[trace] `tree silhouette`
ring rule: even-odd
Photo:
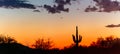
[[[101,37],[97,39],[97,41],[92,43],[91,46],[92,47],[105,48],[111,48],[116,47],[116,48],[120,47],[120,38],[115,38],[112,36],[108,36],[110,37],[103,38]]]
[[[51,48],[53,46],[52,43],[53,43],[49,38],[48,40],[42,39],[38,38],[40,39],[37,39],[33,45],[31,45],[37,49],[47,50]]]
[[[9,36],[1,35],[0,36],[0,44],[7,43],[17,43],[17,41],[13,38]]]

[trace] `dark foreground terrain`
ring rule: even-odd
[[[45,50],[41,49],[33,49],[23,45],[16,43],[12,43],[8,44],[0,44],[0,54],[120,54],[120,48],[118,47],[104,48],[106,47],[102,48],[104,47],[86,47],[80,46],[76,48],[77,47],[71,47],[60,50],[56,48],[57,49],[49,49]]]
[[[65,48],[61,50],[57,48],[49,48],[52,46],[51,41],[47,40],[49,41],[44,41],[44,39],[40,39],[36,40],[35,44],[33,46],[36,48],[30,48],[27,46],[25,46],[19,43],[14,39],[10,37],[0,36],[0,54],[120,54],[120,38],[107,37],[105,38],[98,38],[96,42],[92,42],[90,46],[81,46],[81,45],[79,46],[74,44],[68,47],[65,47]]]

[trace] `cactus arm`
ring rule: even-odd
[[[75,37],[76,36],[72,35],[74,43],[75,42],[76,43]]]
[[[79,38],[78,42],[81,42],[82,38],[81,34],[80,36],[79,34]]]

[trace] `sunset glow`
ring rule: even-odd
[[[49,39],[53,41],[54,45],[54,47],[59,48],[64,48],[65,46],[69,46],[74,43],[72,39],[72,34],[75,34],[75,27],[78,26],[79,30],[79,34],[83,37],[82,42],[79,44],[83,45],[87,45],[86,46],[90,45],[90,43],[94,41],[99,37],[105,37],[110,36],[112,35],[116,37],[120,37],[120,28],[118,27],[114,28],[110,28],[104,27],[111,24],[116,24],[116,25],[120,23],[120,12],[118,11],[114,11],[109,13],[107,12],[84,12],[84,9],[90,4],[92,3],[86,1],[90,1],[88,0],[82,1],[84,0],[77,2],[72,2],[76,4],[74,4],[70,6],[68,5],[69,6],[65,5],[70,8],[70,11],[68,13],[64,12],[52,14],[47,12],[46,10],[41,8],[40,11],[41,12],[34,12],[30,9],[23,9],[25,8],[17,9],[12,9],[0,8],[0,34],[3,34],[8,35],[15,38],[17,41],[25,45],[30,46],[34,43],[36,39],[41,38]],[[52,0],[51,2],[47,1],[44,1],[40,2],[39,0],[34,0],[36,1],[29,0],[31,4],[40,5],[42,4],[42,2],[52,5]],[[37,2],[39,1],[39,3]],[[79,3],[79,7],[78,5]],[[93,6],[93,3],[92,4]],[[77,10],[78,9],[80,10]]]

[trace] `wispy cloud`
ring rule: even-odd
[[[106,27],[111,28],[120,27],[120,24],[116,25],[112,24],[111,25],[107,25]]]
[[[101,12],[109,12],[116,11],[120,11],[120,2],[116,0],[92,0],[96,3],[95,6],[91,6],[91,5],[86,8],[85,11],[86,12],[91,12],[89,11],[94,12],[94,11]]]

